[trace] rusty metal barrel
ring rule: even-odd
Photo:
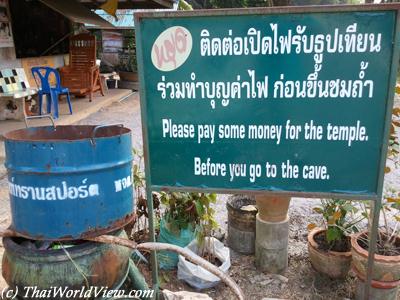
[[[255,206],[256,202],[254,196],[244,195],[236,195],[230,196],[226,204],[228,215],[228,244],[231,249],[243,254],[252,254],[255,252],[256,218],[257,210]],[[252,210],[246,210],[245,207],[255,207]]]
[[[37,240],[69,240],[95,236],[116,230],[130,222],[134,216],[132,165],[132,147],[130,130],[120,125],[98,126],[86,125],[37,127],[18,130],[5,134],[6,166],[8,174],[12,221],[11,228],[26,238]]]

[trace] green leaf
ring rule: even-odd
[[[342,235],[341,234],[340,229],[336,227],[328,227],[326,234],[326,238],[329,244],[335,241],[340,239]]]
[[[209,193],[210,202],[212,203],[216,203],[217,198],[217,194],[213,193],[211,193],[210,195]]]
[[[202,204],[198,201],[195,202],[196,211],[198,215],[198,216],[202,216],[204,213],[204,208]]]

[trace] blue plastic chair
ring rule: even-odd
[[[38,93],[39,99],[39,114],[42,114],[42,108],[43,96],[46,95],[47,99],[47,113],[51,113],[51,107],[55,108],[53,114],[55,119],[59,117],[58,109],[58,99],[60,95],[66,95],[69,108],[71,115],[72,113],[72,108],[70,98],[69,89],[61,86],[60,76],[57,70],[53,68],[49,67],[33,67],[31,70],[36,83],[39,89]],[[52,87],[49,80],[50,74],[54,74],[56,81],[56,85]],[[38,81],[39,78],[40,84]]]

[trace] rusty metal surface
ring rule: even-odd
[[[116,230],[123,228],[132,222],[136,219],[136,213],[131,213],[120,219],[116,221],[111,223],[109,226],[104,228],[102,227],[90,229],[78,236],[74,236],[70,235],[64,236],[54,239],[48,239],[43,235],[38,235],[34,236],[26,232],[16,231],[12,225],[7,229],[17,232],[19,237],[35,240],[44,240],[65,241],[78,240],[82,239],[83,240],[95,237],[113,232]]]
[[[228,213],[228,226],[231,226],[237,229],[242,231],[255,232],[256,222],[256,218],[257,210],[253,211],[245,211],[240,208],[248,205],[256,205],[256,201],[255,201],[254,197],[246,195],[236,195],[229,198],[226,204],[227,209]]]

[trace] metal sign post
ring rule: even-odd
[[[368,260],[367,271],[367,275],[364,293],[364,299],[367,300],[369,299],[369,294],[372,281],[373,269],[374,263],[374,259],[376,248],[376,244],[378,231],[381,202],[383,201],[379,198],[374,202],[371,201],[371,207],[374,209],[371,211],[372,217],[372,222],[371,226],[369,230],[369,239],[370,239],[369,243]]]
[[[136,32],[148,204],[149,210],[152,206],[151,192],[164,190],[230,193],[266,193],[302,197],[322,197],[373,200],[378,208],[381,202],[385,162],[399,55],[399,4],[380,5],[292,7],[178,12],[145,12],[135,14]],[[374,210],[370,252],[374,251],[380,208]],[[373,260],[370,254],[368,280],[370,285]],[[153,279],[157,282],[156,265],[153,265]],[[154,239],[153,227],[150,238]]]

